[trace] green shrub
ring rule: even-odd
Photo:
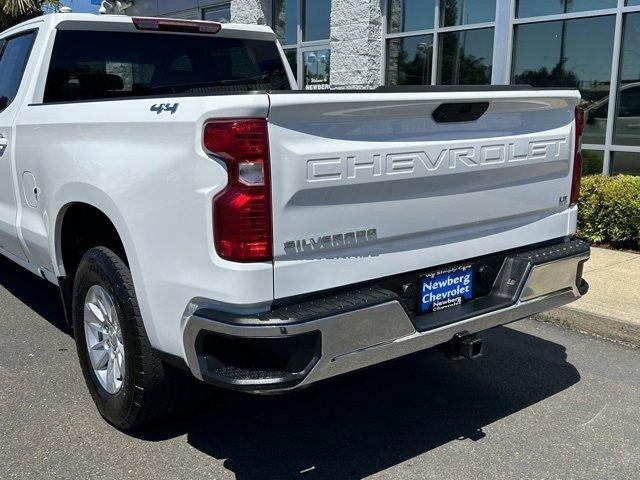
[[[578,227],[580,236],[593,243],[605,243],[630,248],[640,248],[640,177],[619,175],[612,177],[596,175],[582,178],[581,193]]]
[[[583,156],[582,173],[584,176],[591,175],[602,174],[603,170],[603,152],[591,151],[582,151]]]

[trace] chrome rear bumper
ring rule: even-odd
[[[579,298],[589,289],[582,277],[582,265],[590,257],[589,247],[584,242],[573,241],[507,257],[493,287],[499,291],[498,297],[506,292],[506,285],[515,283],[515,289],[506,306],[473,316],[461,316],[459,320],[427,330],[422,329],[418,318],[409,314],[395,293],[379,289],[361,290],[322,301],[311,302],[284,312],[272,311],[252,318],[202,310],[189,317],[184,325],[183,340],[189,368],[197,378],[225,387],[256,392],[278,392],[302,387],[318,381],[445,343],[461,332],[476,333],[567,304]],[[287,347],[296,356],[295,361],[281,359],[275,368],[259,347],[261,339],[267,342],[291,342]],[[227,351],[226,358],[238,358],[240,349],[255,352],[255,358],[236,368],[218,354],[216,347]],[[208,342],[207,335],[223,338],[222,342]],[[296,352],[296,341],[304,339],[300,352]],[[335,303],[344,308],[342,312],[335,312]],[[308,336],[313,334],[318,335],[315,344]],[[260,361],[265,360],[270,367],[261,366]],[[513,274],[521,278],[509,278]]]

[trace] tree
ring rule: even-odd
[[[567,60],[566,57],[554,67],[551,71],[547,68],[543,67],[538,70],[529,70],[525,71],[520,74],[515,76],[515,84],[525,84],[537,87],[557,87],[580,88],[580,81],[578,77],[574,72],[566,70],[564,66]]]
[[[23,21],[42,15],[45,7],[57,9],[60,5],[60,0],[0,0],[0,31],[4,30]]]

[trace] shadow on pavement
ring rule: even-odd
[[[180,425],[187,434],[188,442],[195,448],[218,459],[226,459],[225,467],[234,472],[239,480],[289,478],[306,471],[304,477],[333,479],[363,478],[403,462],[452,441],[479,440],[485,436],[484,427],[555,394],[578,382],[580,377],[576,369],[567,363],[564,347],[508,328],[499,328],[483,335],[487,342],[487,356],[477,361],[449,361],[437,352],[424,352],[317,385],[299,393],[276,397],[251,397],[238,394],[218,395],[211,389],[208,399],[190,422]]]
[[[485,436],[484,427],[562,391],[579,381],[580,374],[566,359],[565,348],[561,345],[511,329],[502,327],[484,333],[488,355],[476,361],[450,361],[434,351],[423,352],[321,383],[299,392],[277,396],[251,396],[202,386],[194,397],[185,400],[188,417],[136,436],[142,440],[161,441],[186,434],[186,441],[197,450],[220,460],[240,480],[293,478],[359,479],[382,471],[403,462],[412,462],[415,457],[450,442],[480,440]],[[50,323],[68,334],[57,289],[5,260],[0,259],[0,284]]]
[[[66,334],[72,336],[73,332],[66,322],[58,287],[33,274],[0,255],[0,285],[19,300],[51,324]]]

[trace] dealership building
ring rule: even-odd
[[[640,174],[640,0],[152,0],[136,0],[127,12],[132,15],[146,15],[268,25],[274,29],[296,76],[300,88],[311,90],[326,89],[370,89],[382,85],[459,85],[519,83],[542,87],[572,87],[581,91],[586,112],[585,145],[585,169],[589,172]]]

